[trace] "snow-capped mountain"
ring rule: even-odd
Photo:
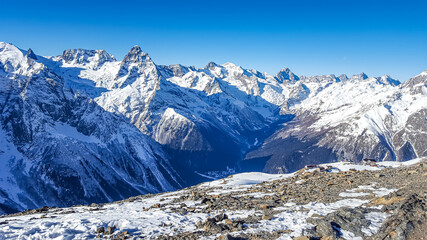
[[[404,130],[408,119],[406,105],[414,106],[410,114],[421,111],[424,107],[421,103],[425,100],[423,93],[405,93],[406,89],[388,75],[376,78],[370,77],[363,73],[351,77],[330,75],[308,77],[296,75],[286,67],[274,76],[254,70],[248,70],[230,63],[219,65],[212,62],[200,69],[178,65],[164,66],[155,64],[148,54],[135,45],[122,61],[117,61],[111,56],[107,62],[92,58],[92,63],[69,58],[67,53],[82,50],[66,50],[63,55],[51,59],[57,71],[69,76],[64,78],[71,88],[89,94],[101,106],[108,111],[123,115],[144,133],[163,145],[172,158],[172,164],[181,174],[187,176],[188,184],[200,181],[194,173],[205,176],[227,170],[263,170],[272,172],[279,170],[291,171],[313,162],[321,162],[345,159],[360,160],[367,157],[382,160],[404,160],[425,154],[425,144],[415,149]],[[403,140],[391,139],[399,132],[405,136]],[[401,94],[414,95],[414,99],[400,98]],[[284,131],[280,138],[286,140],[275,143],[276,136]],[[264,139],[277,130],[279,131],[264,143]],[[308,151],[314,157],[308,157],[300,152]],[[294,118],[281,129],[281,124]],[[104,62],[102,66],[95,68],[98,62]],[[422,124],[422,117],[415,117],[418,121]],[[426,138],[423,134],[420,143]],[[260,149],[251,151],[261,145]]]
[[[117,200],[136,193],[157,192],[224,176],[234,172],[253,170],[272,172],[290,172],[310,164],[346,160],[358,161],[364,158],[401,161],[427,155],[426,103],[427,99],[427,72],[422,73],[402,84],[388,76],[373,78],[363,73],[349,78],[345,75],[298,76],[286,67],[274,76],[227,63],[220,65],[212,62],[203,68],[174,65],[156,65],[149,55],[136,45],[120,62],[105,50],[66,49],[61,56],[49,57],[37,56],[32,50],[22,51],[10,44],[0,43],[1,106],[1,147],[2,180],[10,190],[2,189],[3,205],[15,210],[52,204],[62,206],[76,203],[80,198],[83,203]],[[48,192],[47,197],[36,197],[41,191]],[[67,181],[57,176],[70,177]]]
[[[266,131],[286,117],[279,115],[280,104],[285,100],[282,86],[276,78],[251,70],[247,70],[230,63],[219,65],[210,62],[205,68],[199,69],[179,65],[163,66],[156,65],[147,53],[143,52],[140,47],[134,46],[121,62],[110,61],[97,68],[92,68],[99,60],[94,57],[92,64],[68,58],[69,54],[78,50],[66,50],[62,56],[54,57],[48,64],[66,79],[66,84],[77,91],[87,93],[101,106],[108,111],[125,116],[141,131],[163,145],[172,158],[171,163],[178,172],[184,176],[187,184],[193,184],[201,181],[201,176],[215,175],[222,171],[236,170],[238,162],[242,159],[245,152],[257,142],[268,136]]]
[[[264,171],[272,172],[281,171],[293,171],[302,167],[307,164],[321,163],[327,161],[347,160],[358,161],[367,158],[379,160],[405,161],[420,156],[426,156],[427,152],[427,93],[427,73],[423,73],[401,84],[387,76],[376,78],[369,78],[364,74],[356,75],[348,79],[337,78],[333,76],[326,76],[306,78],[301,78],[300,83],[294,84],[296,90],[305,94],[291,94],[282,107],[282,113],[294,113],[296,118],[266,140],[262,147],[247,154],[246,161],[261,161],[261,165],[265,164]]]
[[[425,97],[423,90],[409,90],[406,84],[402,85],[388,75],[375,78],[362,73],[351,77],[330,75],[308,77],[296,75],[286,67],[274,76],[254,70],[244,69],[231,63],[219,65],[212,62],[202,69],[180,65],[158,66],[138,47],[134,47],[120,63],[111,61],[109,80],[102,82],[97,76],[106,75],[106,70],[95,71],[83,64],[70,66],[65,63],[64,56],[55,58],[60,69],[77,68],[83,69],[78,78],[91,80],[95,86],[108,89],[94,99],[98,104],[109,111],[122,114],[142,131],[166,147],[168,152],[174,156],[171,164],[185,175],[190,175],[196,171],[205,175],[228,168],[236,169],[236,164],[246,156],[244,161],[240,163],[240,170],[264,170],[269,172],[282,171],[292,171],[311,163],[346,159],[358,161],[364,158],[374,158],[380,160],[404,160],[426,155],[425,133],[409,128],[421,129],[424,125]],[[278,124],[290,120],[294,115],[294,120],[286,124],[264,143],[263,139],[276,130]],[[261,144],[261,148],[251,151]]]
[[[63,86],[64,79],[38,60],[42,58],[34,55],[32,51],[24,52],[10,44],[0,43],[0,125],[0,212],[11,212],[44,206],[69,206],[75,204],[98,202],[108,202],[143,193],[149,193],[175,189],[180,186],[178,176],[171,167],[161,146],[142,133],[124,118],[106,111],[89,98]],[[104,55],[98,53],[93,56],[102,59]]]

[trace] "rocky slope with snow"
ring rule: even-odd
[[[149,193],[175,189],[180,186],[179,177],[171,167],[160,145],[142,133],[124,118],[106,111],[89,98],[64,87],[64,79],[38,60],[32,51],[24,52],[10,44],[0,43],[0,171],[0,213],[7,213],[45,206],[66,206],[96,202],[109,202],[144,193]]]
[[[402,162],[385,162],[368,165],[344,162],[327,164],[310,169],[305,169],[289,174],[270,174],[255,172],[238,174],[219,180],[205,183],[178,191],[151,195],[137,196],[122,201],[106,204],[93,204],[89,206],[76,206],[69,208],[43,208],[0,217],[0,236],[7,238],[34,239],[91,239],[96,238],[115,239],[290,239],[306,240],[311,239],[341,239],[352,240],[371,239],[422,239],[427,222],[427,181],[427,158]]]

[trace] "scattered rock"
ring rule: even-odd
[[[367,209],[358,207],[360,208],[341,208],[338,210],[329,214],[322,218],[309,218],[308,222],[312,223],[317,226],[315,230],[318,236],[327,236],[342,237],[341,229],[352,232],[357,236],[364,236],[365,233],[362,230],[363,227],[367,228],[371,223],[365,219],[365,214],[369,212]]]
[[[105,232],[105,228],[103,227],[99,227],[96,232],[98,234],[104,233]]]
[[[113,234],[116,228],[115,226],[110,226],[106,229],[108,230],[104,233],[107,235],[109,235]]]
[[[379,232],[373,236],[366,239],[372,240],[417,239],[426,239],[425,231],[427,226],[427,200],[425,196],[421,197],[416,194],[414,194],[405,199],[401,204],[394,212],[391,217],[389,217],[381,227]]]
[[[375,176],[377,178],[384,177],[385,175],[380,173],[376,173]]]

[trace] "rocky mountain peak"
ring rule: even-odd
[[[142,52],[142,48],[141,50],[140,46],[136,45],[134,47],[133,46],[129,52],[129,54],[138,54]]]
[[[401,83],[401,88],[410,89],[410,92],[413,94],[417,94],[421,93],[422,94],[427,95],[427,71],[424,71],[418,75],[406,81],[402,84]]]
[[[37,57],[31,48],[29,48],[27,52],[26,57],[29,58],[36,60],[37,60]]]
[[[151,63],[151,59],[148,54],[142,51],[140,47],[136,45],[131,49],[125,57],[122,62],[122,65],[128,63],[139,63],[147,61],[150,61]]]
[[[368,77],[363,71],[362,73],[353,75],[350,79],[351,80],[355,80],[359,81],[363,80],[368,79]]]
[[[213,62],[210,62],[203,68],[207,69],[212,70],[216,67],[218,67],[218,64],[217,64]]]
[[[68,49],[63,52],[63,53],[61,57],[63,62],[69,64],[79,64],[89,66],[89,68],[96,69],[100,68],[104,63],[116,61],[116,60],[113,55],[109,54],[104,50],[98,50],[76,49]]]
[[[343,82],[349,79],[347,75],[345,74],[340,74],[342,75],[338,76],[338,79]]]
[[[391,76],[387,74],[387,75],[382,76],[379,80],[381,84],[383,84],[395,86],[399,85],[400,83],[399,81],[394,79],[390,77]]]
[[[119,70],[115,78],[116,83],[116,87],[122,88],[132,84],[139,79],[141,83],[151,80],[157,81],[159,73],[156,64],[152,60],[147,53],[143,52],[139,46],[134,46],[128,53],[121,62]]]
[[[290,81],[288,82],[294,83],[299,80],[299,77],[293,73],[290,69],[285,67],[281,70],[280,70],[278,74],[276,74],[275,78],[281,83],[285,82],[286,81]]]
[[[165,69],[172,71],[168,74],[167,73],[167,77],[173,77],[171,76],[181,77],[183,76],[190,71],[194,71],[196,69],[193,67],[187,67],[180,64],[174,64],[172,65],[166,66],[162,65],[158,67],[162,67],[160,68]]]

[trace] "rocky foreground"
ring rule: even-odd
[[[175,192],[140,196],[109,204],[93,204],[89,206],[77,206],[69,208],[43,208],[0,217],[0,239],[76,239],[106,238],[120,239],[308,239],[426,239],[427,223],[427,159],[423,158],[405,163],[369,163],[356,165],[348,163],[327,164],[304,169],[292,174],[279,174],[247,173],[234,175],[224,179],[201,184]]]

